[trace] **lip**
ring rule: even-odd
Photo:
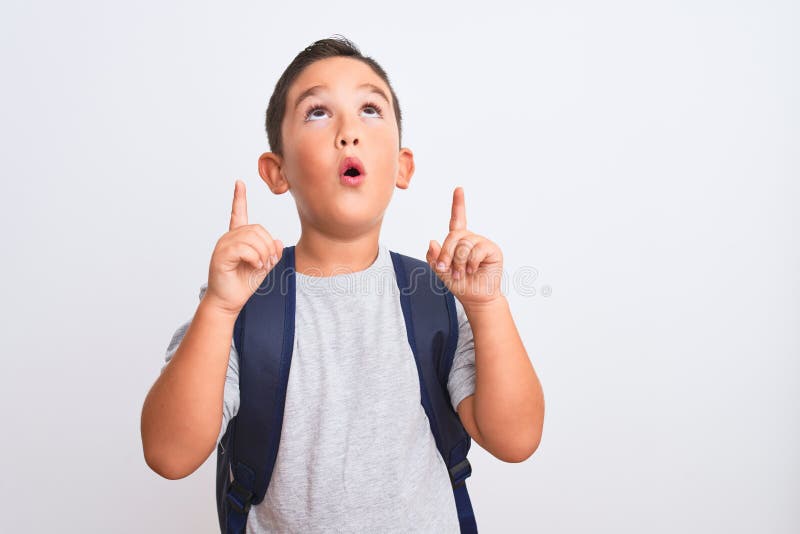
[[[358,157],[349,156],[344,158],[339,167],[339,172],[340,182],[344,185],[358,185],[363,182],[366,175],[365,169],[363,164]],[[351,167],[357,169],[360,175],[351,177],[344,174]]]

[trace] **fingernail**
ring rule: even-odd
[[[272,254],[271,259],[273,263],[277,263],[278,259],[277,255],[273,255]]]
[[[459,279],[461,275],[460,271],[458,270],[456,270],[453,274],[453,278],[455,279]]]
[[[262,269],[264,265],[263,266],[263,262],[259,260],[258,264],[257,265],[259,269]]]
[[[437,269],[440,271],[445,271],[446,267],[446,265],[442,262],[438,262],[437,265]]]
[[[466,270],[466,271],[468,274],[472,274],[473,271],[471,267],[467,267]]]

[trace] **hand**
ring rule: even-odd
[[[207,299],[216,308],[226,313],[237,315],[271,270],[279,262],[283,249],[283,243],[270,235],[264,227],[259,224],[248,224],[245,183],[237,180],[235,186],[229,230],[217,242],[211,258],[208,277],[208,286],[203,300]]]
[[[497,299],[504,298],[500,290],[503,259],[501,250],[496,244],[488,239],[467,230],[463,188],[458,187],[454,190],[449,231],[442,245],[433,239],[430,243],[426,258],[428,262],[447,287],[464,306],[489,304]]]

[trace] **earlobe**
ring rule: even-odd
[[[282,160],[280,156],[271,152],[266,152],[259,157],[258,166],[259,174],[263,180],[274,194],[281,194],[289,190],[289,184],[284,175],[281,169],[282,165]]]
[[[407,189],[415,168],[413,153],[409,148],[402,148],[399,153],[398,158],[398,175],[396,181],[396,186],[401,189]]]

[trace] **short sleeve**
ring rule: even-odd
[[[455,302],[459,326],[459,335],[452,366],[450,372],[447,385],[453,409],[457,412],[458,403],[475,392],[475,356],[473,332],[465,311],[459,300],[455,297]]]
[[[240,400],[239,393],[239,373],[238,356],[232,339],[230,349],[224,389],[222,412],[222,424],[217,440],[218,445],[227,428],[229,422],[238,412]],[[165,353],[165,363],[162,367],[161,371],[162,373],[176,352],[191,322],[191,318],[179,326],[172,336]],[[199,300],[202,300],[204,294],[207,288],[207,283],[202,283],[199,294]]]

